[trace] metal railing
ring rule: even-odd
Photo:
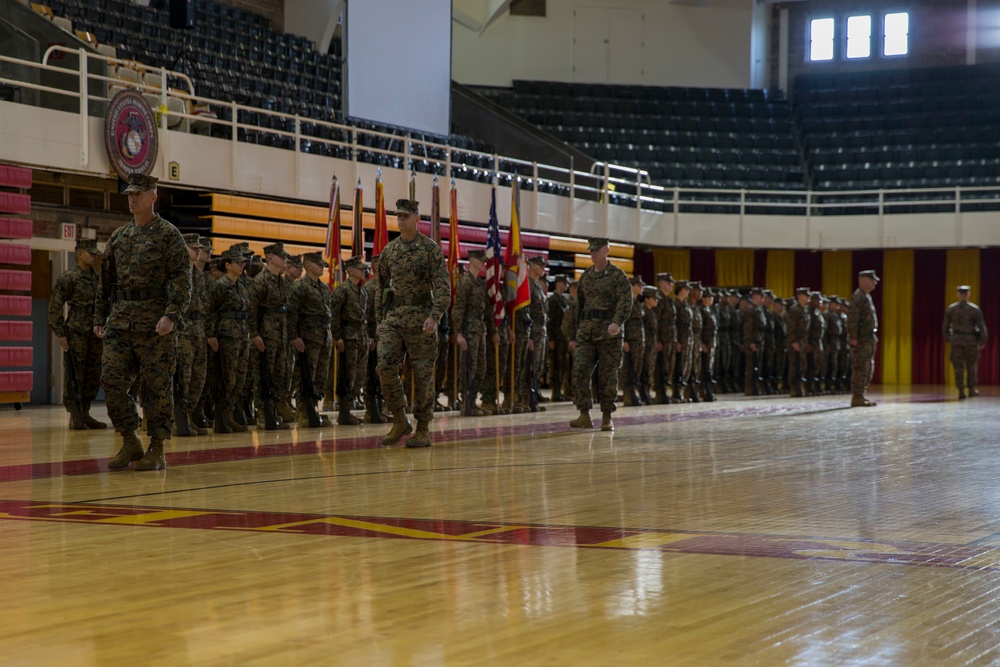
[[[52,45],[39,63],[0,55],[0,62],[73,77],[76,86],[54,87],[23,80],[0,77],[0,84],[69,97],[79,101],[82,167],[89,165],[89,134],[88,111],[91,102],[109,102],[112,87],[129,87],[158,100],[162,131],[189,131],[193,128],[217,137],[229,138],[235,151],[239,142],[264,139],[298,153],[319,153],[333,157],[487,183],[496,177],[502,184],[521,177],[522,188],[601,203],[606,207],[621,206],[665,214],[710,213],[733,215],[774,215],[819,216],[964,211],[1000,208],[1000,186],[841,191],[684,188],[655,185],[646,170],[598,161],[586,172],[443,144],[424,139],[260,108],[197,95],[195,82],[186,74],[89,51]],[[55,54],[77,54],[77,69],[49,64]],[[138,81],[126,80],[113,75],[116,67],[136,71]],[[89,61],[103,61],[110,75],[91,73]],[[104,85],[106,95],[91,95],[87,84],[94,80]],[[159,74],[159,87],[143,82],[144,73]],[[171,81],[186,85],[188,90],[171,87]],[[223,118],[213,111],[223,111]]]

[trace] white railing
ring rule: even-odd
[[[214,135],[227,134],[235,152],[242,131],[248,135],[282,137],[290,141],[292,150],[300,154],[313,145],[327,145],[333,153],[357,163],[361,153],[369,153],[381,164],[413,172],[424,161],[434,173],[487,182],[496,174],[502,182],[521,176],[524,189],[548,189],[568,197],[601,202],[606,208],[616,204],[665,214],[698,211],[745,215],[758,214],[811,216],[873,214],[884,215],[902,211],[962,211],[964,206],[1000,206],[1000,186],[844,191],[723,189],[663,187],[652,183],[648,171],[597,161],[587,172],[441,144],[436,142],[280,112],[197,95],[195,83],[186,73],[146,66],[139,62],[106,56],[89,50],[54,46],[48,48],[40,63],[0,55],[0,61],[42,72],[53,72],[73,77],[76,86],[54,87],[23,80],[0,77],[0,84],[78,99],[81,135],[81,166],[89,164],[89,133],[88,110],[91,102],[109,102],[111,87],[129,87],[159,100],[161,130],[187,130],[196,125]],[[160,86],[114,77],[114,68],[133,69],[141,80],[144,72],[159,74]],[[78,55],[77,69],[49,64],[55,54]],[[193,107],[227,109],[230,118],[220,118],[197,112]],[[303,126],[328,129],[329,138],[303,133]],[[104,86],[105,95],[90,95],[87,84],[95,80]],[[110,75],[93,74],[89,62],[102,61]],[[184,82],[190,91],[171,89],[170,80]],[[211,132],[214,126],[226,127],[227,132]]]

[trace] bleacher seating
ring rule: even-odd
[[[1000,155],[996,151],[1000,136],[1000,93],[996,93],[1000,74],[998,65],[983,65],[798,76],[795,83],[794,102],[803,130],[806,157],[812,187],[819,190],[855,190],[1000,185]]]
[[[634,86],[515,81],[512,88],[482,88],[477,91],[551,134],[571,144],[600,161],[645,169],[656,184],[681,187],[798,190],[804,189],[804,173],[790,105],[780,95],[768,90]]]
[[[199,96],[321,121],[349,124],[398,136],[399,139],[365,139],[373,147],[402,149],[406,131],[364,123],[350,123],[341,112],[341,61],[336,55],[319,53],[307,39],[273,30],[265,17],[209,0],[197,3],[196,29],[188,31],[170,29],[167,0],[153,0],[147,8],[126,0],[48,0],[48,4],[35,9],[47,17],[62,16],[95,47],[104,46],[102,52],[140,63],[148,70],[165,68],[189,75],[198,89],[190,92]],[[241,122],[265,125],[261,130],[240,128],[238,137],[241,141],[291,149],[295,139],[266,130],[294,131],[294,120],[241,110]],[[315,139],[349,141],[346,133],[308,122],[303,123],[302,151],[350,159],[350,148],[327,145]],[[231,120],[231,106],[214,104],[208,108],[195,106],[193,111],[204,120],[170,126],[229,137],[229,126],[211,124],[208,119]],[[462,136],[443,137],[412,135],[471,151],[492,152],[488,145]],[[445,160],[444,151],[430,151],[412,164],[417,171],[443,173],[443,168],[435,163]],[[387,166],[404,167],[401,159],[359,150],[358,159]],[[485,170],[455,173],[458,178],[488,179]],[[146,71],[134,77],[121,70],[128,83],[144,82]],[[182,81],[170,79],[168,86],[177,91],[182,85]]]

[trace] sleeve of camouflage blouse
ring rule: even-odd
[[[615,273],[615,281],[614,288],[616,296],[616,310],[612,321],[620,326],[624,326],[624,323],[631,313],[632,305],[632,295],[631,286],[625,273],[619,268]]]
[[[68,273],[64,273],[58,277],[50,295],[48,310],[48,324],[53,333],[59,337],[66,337],[66,331],[63,308],[65,302],[68,296],[66,293]]]
[[[111,312],[112,290],[117,280],[117,270],[115,258],[115,249],[120,229],[114,232],[106,245],[101,267],[101,279],[100,288],[95,299],[94,318],[93,326],[104,326]]]
[[[168,297],[165,315],[173,315],[176,319],[183,315],[190,301],[191,283],[191,266],[186,244],[179,230],[173,227],[173,233],[169,236],[166,261],[167,265],[167,289]]]
[[[433,304],[430,317],[439,322],[443,315],[447,311],[451,301],[450,286],[450,280],[444,255],[439,246],[434,244],[430,252],[431,271],[430,272],[433,297]]]

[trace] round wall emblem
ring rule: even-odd
[[[150,174],[156,162],[158,151],[158,135],[155,115],[146,99],[135,90],[123,90],[116,94],[109,104],[105,125],[105,145],[110,162],[121,179],[126,180],[131,173]]]

